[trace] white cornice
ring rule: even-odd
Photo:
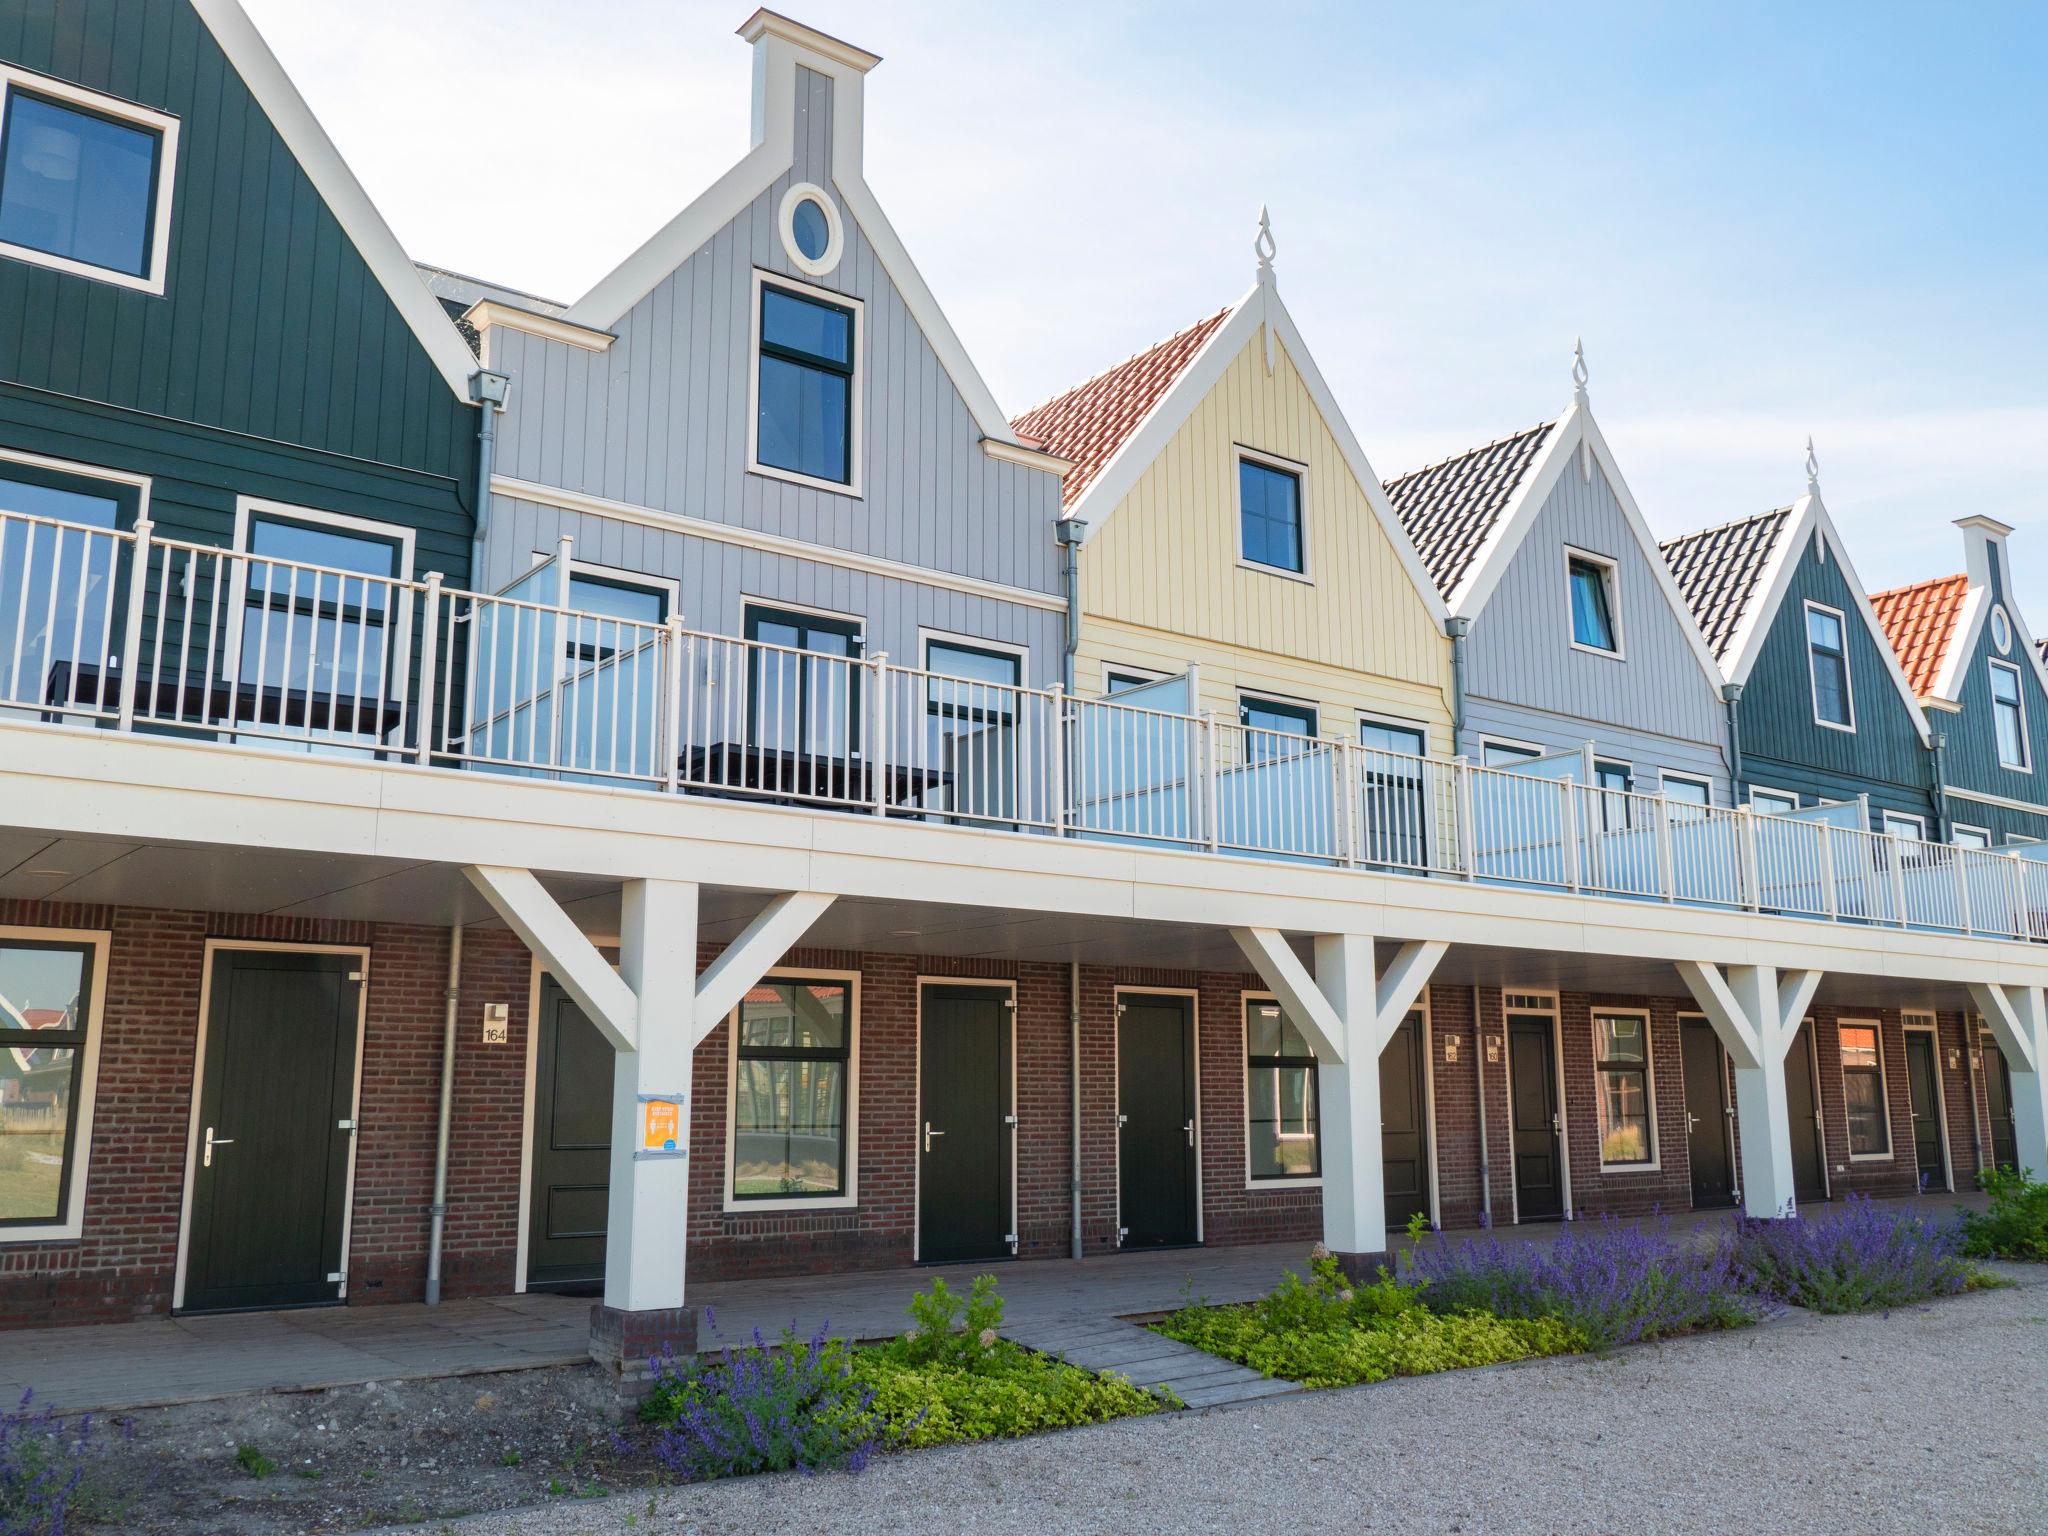
[[[463,316],[485,340],[485,357],[488,361],[488,338],[491,330],[498,327],[522,332],[595,352],[606,352],[617,338],[613,332],[597,330],[559,318],[522,309],[494,300],[487,299],[476,302]]]
[[[237,0],[192,0],[194,8],[265,115],[450,388],[466,403],[469,399],[469,382],[478,365],[452,320],[432,294],[397,239]]]
[[[1045,471],[1063,478],[1074,468],[1071,460],[1017,443],[983,437],[980,441],[983,451],[991,458]]]
[[[505,476],[492,477],[493,495],[688,535],[722,543],[1033,608],[1064,613],[1066,605],[1062,596],[924,567],[647,506],[592,495]]]
[[[737,35],[749,43],[757,42],[763,35],[770,35],[790,41],[800,47],[823,56],[842,66],[864,74],[882,61],[880,56],[764,7],[756,11],[736,31]]]

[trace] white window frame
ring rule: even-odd
[[[1849,630],[1845,613],[1833,607],[1810,599],[1803,602],[1802,619],[1809,674],[1809,701],[1812,720],[1818,727],[1854,735],[1856,729],[1853,676],[1849,653],[1848,638]],[[1809,617],[1814,611],[1826,614],[1836,621],[1842,637],[1841,652],[1845,701],[1849,718],[1847,724],[1831,721],[1819,715],[1815,649],[1811,634]]]
[[[1478,738],[1478,751],[1477,766],[1499,772],[1514,772],[1514,765],[1495,765],[1486,763],[1486,752],[1489,747],[1500,747],[1531,754],[1529,760],[1534,760],[1550,754],[1550,750],[1538,743],[1494,735],[1481,734]]]
[[[1566,581],[1566,631],[1569,649],[1613,661],[1626,661],[1625,638],[1621,607],[1620,579],[1617,559],[1568,544],[1563,546]],[[1580,642],[1576,635],[1571,597],[1571,567],[1575,560],[1582,560],[1599,568],[1603,575],[1614,647],[1610,650]]]
[[[762,982],[825,980],[848,985],[848,1043],[846,1099],[846,1190],[839,1195],[742,1198],[735,1196],[736,1104],[739,1020],[741,1004],[736,1003],[726,1018],[726,1090],[724,1112],[724,1170],[721,1188],[723,1213],[848,1209],[858,1206],[861,973],[857,970],[822,969],[797,966],[775,966],[763,975]]]
[[[1679,771],[1659,770],[1659,794],[1669,798],[1665,791],[1665,786],[1675,782],[1696,786],[1705,792],[1704,808],[1713,809],[1713,781],[1708,776]],[[1675,802],[1687,805],[1691,802]]]
[[[777,230],[784,253],[799,270],[812,277],[828,276],[839,264],[844,254],[844,223],[835,201],[823,188],[808,182],[798,182],[788,188],[780,203],[777,214]],[[828,240],[824,252],[816,259],[805,256],[795,239],[794,218],[797,207],[805,200],[814,201],[823,211],[828,226]]]
[[[1241,716],[1242,707],[1247,701],[1268,703],[1311,712],[1315,729],[1299,738],[1306,743],[1322,739],[1323,718],[1324,712],[1322,705],[1316,700],[1283,694],[1269,690],[1241,687],[1236,692],[1237,714]],[[1246,725],[1240,717],[1235,722],[1241,730],[1263,729]]]
[[[1836,1021],[1838,1085],[1842,1094],[1845,1143],[1852,1162],[1868,1163],[1891,1162],[1896,1158],[1896,1138],[1892,1120],[1885,1046],[1880,1018],[1839,1017]],[[1852,1129],[1846,1099],[1846,1060],[1841,1041],[1841,1031],[1845,1028],[1869,1028],[1875,1036],[1877,1067],[1886,1143],[1885,1151],[1859,1153],[1854,1150]]]
[[[1801,808],[1800,798],[1796,793],[1753,782],[1749,787],[1748,807],[1756,814],[1788,814]],[[1785,812],[1760,809],[1757,804],[1759,797],[1791,802]]]
[[[1252,1192],[1323,1188],[1324,1178],[1321,1169],[1321,1088],[1319,1072],[1321,1060],[1311,1046],[1311,1055],[1316,1057],[1318,1071],[1312,1081],[1316,1129],[1311,1135],[1298,1139],[1314,1139],[1317,1144],[1318,1171],[1314,1176],[1292,1177],[1278,1175],[1256,1177],[1251,1165],[1249,1128],[1250,1098],[1248,1087],[1245,1092],[1243,1110],[1245,1189]],[[1253,1004],[1270,1003],[1279,1008],[1284,1023],[1287,1015],[1275,993],[1257,989],[1240,991],[1238,1012],[1239,1032],[1238,1067],[1241,1077],[1249,1069],[1249,1010]]]
[[[1309,466],[1300,462],[1239,444],[1234,447],[1232,466],[1232,503],[1234,510],[1233,539],[1236,545],[1236,563],[1238,568],[1314,586],[1312,546],[1309,535]],[[1302,569],[1295,571],[1250,559],[1244,553],[1242,479],[1237,467],[1242,460],[1294,476],[1297,486],[1297,507]]]
[[[2012,663],[1998,660],[1988,660],[1987,665],[1990,670],[2011,673],[2014,683],[2015,706],[2018,717],[2018,732],[2021,760],[2018,764],[2007,763],[2000,754],[1997,759],[1999,767],[2005,771],[2031,774],[2033,770],[2030,739],[2023,678],[2019,668]],[[1994,692],[1992,696],[1993,753],[2000,753],[1997,731],[1997,715],[1999,703]],[[1991,686],[1987,676],[1987,690]]]
[[[2004,836],[2003,845],[2008,847],[2017,846],[2032,846],[2040,844],[2044,839],[2027,834],[2008,832]]]
[[[1418,733],[1422,741],[1420,756],[1426,759],[1430,754],[1430,732],[1428,723],[1423,720],[1404,717],[1377,711],[1360,709],[1356,712],[1358,725],[1375,724]]]
[[[1880,811],[1880,830],[1883,835],[1917,841],[1926,841],[1926,826],[1924,818],[1914,814],[1885,809]],[[1910,827],[1910,832],[1902,829]]]
[[[1970,849],[1989,851],[1995,846],[1990,828],[1958,822],[1951,822],[1951,842],[1953,846]],[[1977,843],[1964,843],[1957,840],[1959,834],[1974,834],[1984,840]]]
[[[920,626],[917,632],[919,669],[930,673],[930,649],[934,643],[1014,656],[1019,662],[1016,688],[1023,689],[1028,687],[1030,651],[1026,645],[957,632],[946,631]]]
[[[81,1238],[86,1192],[89,1181],[93,1125],[101,1044],[103,1039],[111,937],[108,931],[0,925],[0,945],[10,940],[85,946],[89,949],[88,1005],[78,1084],[74,1129],[69,1150],[72,1164],[65,1209],[54,1222],[0,1228],[0,1249],[18,1244],[73,1240]]]
[[[136,522],[150,519],[151,477],[92,464],[0,447],[0,474],[4,474],[4,465],[12,464],[90,480],[96,480],[135,491],[137,497],[135,515]],[[22,517],[28,514],[13,513],[8,515]],[[76,524],[66,526],[90,526]]]
[[[160,139],[149,251],[149,271],[138,276],[0,240],[0,255],[49,269],[159,296],[166,292],[173,194],[176,180],[179,121],[175,116],[6,63],[0,63],[0,124],[4,124],[10,94],[16,90],[57,101],[158,134]]]
[[[865,377],[865,305],[862,299],[756,267],[753,271],[748,365],[747,472],[855,499],[862,498]],[[759,394],[763,287],[777,287],[798,296],[851,311],[853,319],[852,371],[849,383],[849,480],[843,483],[764,464],[759,458]]]
[[[1660,1172],[1663,1146],[1658,1127],[1651,1012],[1648,1008],[1593,1006],[1589,1012],[1594,1077],[1596,1146],[1599,1150],[1599,1167],[1602,1174],[1622,1175]],[[1643,1024],[1644,1067],[1650,1158],[1644,1162],[1609,1162],[1605,1152],[1606,1119],[1604,1095],[1599,1081],[1601,1056],[1600,1019],[1604,1017],[1638,1017]]]
[[[1115,695],[1109,685],[1111,674],[1141,680],[1140,686],[1167,680],[1176,674],[1148,667],[1104,660],[1099,667],[1100,698],[1111,698]]]

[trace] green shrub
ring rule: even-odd
[[[1094,1373],[1029,1351],[1006,1340],[997,1340],[966,1362],[919,1360],[916,1341],[899,1340],[855,1351],[852,1376],[872,1393],[872,1409],[883,1420],[889,1441],[919,1447],[971,1440],[1005,1438],[1154,1412],[1166,1404],[1114,1372]]]
[[[1188,1306],[1155,1326],[1160,1333],[1260,1371],[1315,1387],[1338,1386],[1578,1351],[1586,1347],[1583,1337],[1558,1318],[1500,1318],[1474,1312],[1438,1315],[1424,1306],[1415,1289],[1383,1274],[1374,1285],[1351,1286],[1329,1257],[1317,1255],[1307,1282],[1291,1271],[1268,1296],[1243,1306]]]
[[[1965,1211],[1962,1216],[1962,1245],[1964,1253],[1973,1258],[1992,1258],[2048,1262],[2048,1182],[2033,1180],[2024,1171],[2002,1168],[1982,1172],[1978,1181],[1990,1198],[1990,1208],[1986,1212]]]

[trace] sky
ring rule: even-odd
[[[2037,635],[2048,623],[2048,6],[1849,4],[1112,4],[782,0],[785,12],[883,56],[867,83],[866,178],[998,399],[1011,416],[1217,309],[1250,286],[1257,210],[1270,208],[1281,292],[1374,468],[1385,478],[1555,416],[1569,403],[1573,338],[1584,337],[1593,409],[1640,507],[1662,538],[1788,503],[1804,490],[1804,442],[1814,437],[1824,498],[1872,591],[1962,569],[1958,516],[1983,512],[2013,524],[2014,574]],[[349,0],[244,0],[336,143],[413,256],[565,301],[579,296],[746,151],[750,76],[745,0]]]

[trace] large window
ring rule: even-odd
[[[660,763],[661,662],[658,631],[669,615],[676,590],[673,583],[598,567],[572,566],[567,585],[567,605],[572,615],[563,621],[564,665],[559,698],[558,761],[607,774],[659,777],[666,772]]]
[[[1248,456],[1240,456],[1238,464],[1242,559],[1250,563],[1300,575],[1306,570],[1301,515],[1301,474]]]
[[[1247,1048],[1246,1077],[1249,1171],[1252,1180],[1304,1179],[1319,1176],[1316,1058],[1305,1039],[1272,1000],[1247,998],[1244,1005]]]
[[[764,282],[759,284],[756,467],[840,487],[851,487],[855,480],[856,420],[859,320],[857,307]]]
[[[1481,741],[1481,763],[1483,767],[1510,770],[1539,758],[1543,755],[1540,748],[1499,741]]]
[[[746,994],[737,1012],[734,1056],[731,1195],[735,1201],[828,1199],[849,1194],[849,1098],[854,1022],[850,981],[769,977]]]
[[[1364,856],[1368,862],[1413,868],[1426,864],[1428,817],[1422,765],[1418,760],[1426,755],[1427,739],[1424,727],[1361,717],[1358,737],[1363,748]]]
[[[1759,814],[1788,815],[1800,809],[1799,799],[1795,794],[1761,787],[1752,787],[1750,795],[1750,807]]]
[[[28,1234],[53,1236],[72,1222],[74,1185],[83,1178],[80,1111],[87,1094],[95,949],[89,944],[0,936],[0,1241]]]
[[[1593,770],[1595,787],[1600,791],[1599,798],[1601,829],[1608,832],[1626,830],[1632,823],[1632,802],[1629,797],[1633,790],[1632,765],[1623,762],[1596,759]]]
[[[1303,742],[1315,739],[1319,728],[1317,710],[1311,705],[1247,694],[1239,697],[1239,720],[1246,729],[1244,755],[1248,764],[1295,756],[1301,749],[1287,738],[1301,738]]]
[[[1020,688],[1023,680],[1022,652],[953,638],[929,637],[924,642],[926,679],[926,736],[923,761],[909,767],[934,783],[916,785],[923,803],[969,815],[1007,821],[1016,815],[1015,745]]]
[[[1619,634],[1615,617],[1617,576],[1614,563],[1601,557],[1571,551],[1568,555],[1568,588],[1572,643],[1579,648],[1610,655],[1620,654]]]
[[[1998,757],[2001,767],[2025,772],[2030,768],[2025,709],[2022,695],[2020,673],[2016,667],[2002,662],[1993,662],[1988,665]]]
[[[169,200],[174,171],[176,120],[159,113],[0,65],[0,252],[49,267],[154,292],[162,292]]]
[[[1649,1025],[1647,1015],[1637,1012],[1597,1012],[1594,1017],[1602,1166],[1643,1166],[1655,1162],[1650,1073]]]
[[[1707,779],[1665,771],[1661,776],[1660,782],[1662,793],[1670,804],[1709,809],[1712,803],[1711,784]]]
[[[859,669],[853,665],[863,655],[860,627],[854,620],[751,606],[745,612],[745,638],[782,649],[756,650],[750,657],[749,745],[764,758],[794,763],[799,759],[843,761],[858,745],[854,729],[859,705]]]
[[[113,531],[131,527],[146,489],[140,480],[102,480],[51,461],[0,457],[0,612],[14,616],[0,624],[0,703],[35,706],[73,704],[104,710],[112,677],[110,653],[119,647],[126,605]]]
[[[1805,609],[1813,716],[1817,724],[1846,731],[1854,728],[1853,702],[1843,614],[1836,610],[1808,602]]]
[[[1877,1025],[1843,1023],[1839,1027],[1839,1042],[1843,1079],[1845,1107],[1852,1158],[1885,1158],[1891,1154],[1890,1131],[1885,1076]]]

